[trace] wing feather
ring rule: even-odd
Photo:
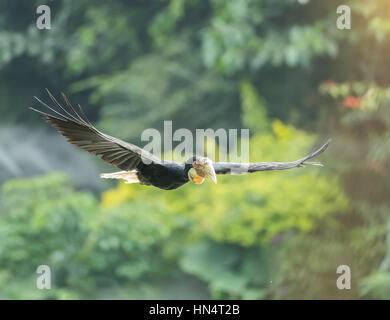
[[[30,109],[43,115],[46,120],[65,137],[71,143],[86,151],[95,155],[101,156],[101,159],[124,170],[131,170],[138,169],[141,164],[161,163],[161,159],[144,150],[133,144],[121,140],[103,133],[96,129],[89,121],[79,104],[80,115],[74,108],[65,94],[61,93],[66,106],[62,106],[49,90],[46,89],[50,99],[57,108],[57,110],[36,97],[35,98],[39,103],[54,114],[47,113],[31,107]]]
[[[251,173],[260,171],[277,170],[284,170],[293,168],[297,167],[301,167],[305,165],[312,165],[323,166],[319,163],[315,162],[306,162],[309,160],[317,156],[326,150],[331,140],[330,138],[325,144],[315,151],[309,155],[301,159],[291,162],[270,162],[248,163],[240,163],[218,162],[213,164],[214,169],[217,174],[240,174]]]

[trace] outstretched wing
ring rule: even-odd
[[[322,164],[317,162],[306,162],[315,157],[324,151],[325,151],[332,139],[329,139],[324,145],[317,150],[311,154],[301,159],[291,162],[270,162],[248,163],[240,163],[218,162],[213,164],[214,169],[217,174],[240,174],[251,173],[259,171],[276,170],[284,170],[293,168],[297,167],[301,167],[305,165],[313,165],[322,166]]]
[[[75,109],[65,95],[62,93],[66,106],[62,106],[50,92],[46,89],[50,98],[57,108],[51,107],[36,97],[34,98],[54,114],[49,114],[31,107],[30,109],[44,115],[44,118],[66,138],[71,143],[95,155],[101,156],[101,159],[123,170],[129,170],[138,169],[141,163],[145,164],[158,163],[162,161],[157,157],[139,147],[103,133],[97,130],[89,121],[85,115],[80,105],[77,105],[81,114],[77,113]]]

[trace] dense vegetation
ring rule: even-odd
[[[80,298],[239,298],[249,299],[390,298],[390,222],[389,218],[390,164],[390,4],[386,1],[344,0],[352,8],[352,30],[336,29],[336,9],[341,1],[301,0],[251,0],[47,1],[52,13],[52,29],[39,31],[35,25],[36,9],[40,2],[28,0],[3,0],[0,4],[0,299],[37,298],[75,299]],[[98,180],[98,173],[109,170],[108,166],[69,145],[26,107],[34,104],[33,95],[43,97],[45,86],[57,94],[62,90],[83,106],[91,120],[104,132],[142,145],[140,135],[145,128],[162,129],[164,120],[173,120],[173,128],[250,128],[251,160],[288,161],[300,157],[329,137],[334,138],[331,147],[322,157],[325,167],[219,178],[219,184],[187,185],[173,193],[142,186]],[[38,290],[35,285],[37,266],[50,265],[53,277],[51,290]],[[338,290],[336,268],[344,264],[350,266],[352,274],[352,290]]]

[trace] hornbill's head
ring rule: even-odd
[[[212,161],[206,157],[195,156],[190,158],[186,161],[186,166],[185,164],[187,174],[190,181],[196,184],[202,184],[206,178],[211,179],[216,185],[217,181],[216,174],[213,165]]]

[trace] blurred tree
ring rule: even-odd
[[[35,144],[19,138],[42,124],[39,118],[26,111],[34,95],[42,96],[44,87],[69,93],[86,108],[91,120],[108,133],[136,142],[144,128],[162,128],[163,120],[173,120],[174,127],[197,128],[251,128],[252,160],[291,160],[307,152],[307,148],[323,136],[332,135],[334,142],[325,155],[326,168],[320,172],[315,169],[220,178],[222,184],[185,187],[172,193],[122,184],[102,194],[102,201],[88,191],[76,190],[64,175],[48,175],[31,179],[11,180],[2,186],[0,199],[0,298],[155,298],[161,297],[266,298],[389,298],[388,231],[390,153],[389,78],[390,1],[345,0],[352,10],[352,29],[344,32],[335,27],[337,0],[304,0],[212,0],[110,1],[75,0],[47,1],[52,10],[52,30],[39,31],[35,26],[35,11],[40,2],[36,0],[3,0],[0,4],[0,126],[13,126],[13,134],[2,134],[0,140],[2,165],[5,155],[14,172],[38,174],[43,157],[39,152],[29,153],[38,144],[47,144],[62,168],[71,166],[69,158],[63,156],[63,145],[39,138]],[[49,292],[37,291],[34,286],[36,266],[44,262],[54,267],[54,289]],[[336,290],[336,267],[347,263],[352,269],[352,290]],[[27,162],[35,163],[18,169],[14,167]]]
[[[327,162],[332,169],[338,173],[346,194],[350,200],[350,210],[340,212],[319,222],[314,230],[283,242],[278,265],[282,267],[275,297],[311,298],[341,298],[369,298],[388,299],[390,295],[388,282],[389,274],[387,266],[388,258],[388,244],[385,240],[388,236],[389,188],[390,156],[389,151],[389,90],[390,82],[385,70],[390,62],[386,49],[389,45],[389,38],[383,36],[389,34],[387,23],[390,19],[389,3],[384,1],[370,2],[350,2],[354,18],[354,27],[346,38],[342,54],[333,66],[332,76],[320,85],[319,92],[329,99],[324,108],[324,114],[327,130],[333,136],[335,142],[327,154]],[[346,264],[350,266],[352,274],[352,290],[337,290],[334,282],[336,269],[339,264]],[[302,254],[298,255],[294,254],[298,248]],[[330,261],[326,265],[322,261]]]
[[[56,298],[60,299],[129,297],[140,298],[155,298],[163,292],[172,298],[187,297],[207,297],[207,293],[199,282],[183,275],[164,252],[166,241],[171,235],[174,225],[168,211],[157,202],[151,203],[140,202],[113,208],[101,208],[93,195],[84,191],[74,192],[64,174],[53,174],[37,178],[12,180],[3,185],[0,195],[0,298],[8,299]],[[50,266],[52,274],[52,290],[39,290],[35,287],[37,267],[43,264]],[[177,281],[183,281],[186,285],[179,287]]]

